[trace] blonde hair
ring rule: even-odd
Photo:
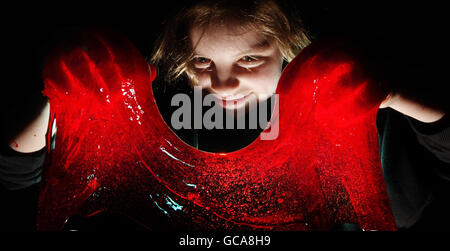
[[[283,12],[278,4],[273,0],[206,0],[182,9],[171,19],[166,24],[163,34],[158,40],[153,55],[150,60],[153,65],[167,67],[165,71],[165,80],[170,82],[178,78],[184,74],[188,76],[190,80],[195,82],[195,77],[193,72],[189,67],[194,55],[194,48],[192,48],[189,35],[190,30],[194,27],[199,27],[205,29],[210,25],[219,23],[224,20],[241,24],[243,26],[261,31],[266,37],[274,39],[279,47],[284,60],[289,61],[293,59],[298,53],[302,49],[308,45],[310,41],[304,28],[299,18],[290,18]]]

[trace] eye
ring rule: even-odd
[[[210,67],[212,62],[209,58],[203,57],[195,57],[193,60],[193,64],[195,68],[200,69],[206,69]]]
[[[245,68],[253,68],[261,65],[264,61],[262,58],[255,56],[245,56],[241,58],[240,58],[238,62],[238,65]]]
[[[247,62],[253,62],[259,60],[255,57],[251,56],[245,56],[241,58],[242,61]]]

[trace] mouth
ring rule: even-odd
[[[238,108],[244,105],[246,105],[245,104],[251,95],[253,93],[251,92],[245,95],[239,95],[223,97],[216,97],[223,102],[221,102],[221,103],[224,108]]]

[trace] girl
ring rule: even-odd
[[[263,102],[274,94],[284,65],[288,62],[303,48],[310,43],[303,28],[297,23],[298,19],[287,16],[273,0],[261,1],[204,1],[185,9],[169,22],[151,61],[160,68],[160,76],[165,76],[165,81],[187,84],[187,91],[190,85],[199,86],[208,94],[212,94],[224,110],[238,111],[247,107],[252,101]],[[253,134],[238,134],[231,138],[232,132],[224,130],[218,132],[224,132],[221,140],[216,139],[221,136],[216,134],[211,137],[208,131],[200,132],[193,131],[193,135],[183,136],[183,132],[178,134],[182,139],[200,149],[208,151],[231,151],[243,148],[250,143],[262,132],[261,128]],[[444,116],[444,112],[421,105],[401,95],[388,95],[381,107],[391,107],[422,122],[431,123],[438,121]],[[167,95],[166,98],[157,98],[160,110],[167,116],[173,113],[163,110],[171,106],[163,100],[170,100],[171,95],[170,91],[164,91],[165,85],[154,84],[157,95]],[[213,144],[206,139],[214,139],[220,144]],[[395,194],[390,198],[394,201],[398,199]],[[240,140],[236,144],[228,145],[235,140]],[[394,206],[394,214],[398,217],[397,210]],[[242,135],[246,136],[242,142]],[[166,122],[171,120],[166,117]]]
[[[274,1],[205,1],[182,8],[169,20],[156,45],[155,51],[150,62],[159,67],[160,77],[154,87],[156,95],[166,95],[156,100],[167,100],[159,106],[169,125],[174,109],[169,102],[175,92],[179,92],[184,87],[186,93],[192,92],[192,85],[202,90],[204,95],[211,94],[224,111],[226,121],[233,120],[234,113],[241,114],[238,110],[245,110],[249,119],[249,104],[253,102],[261,106],[267,106],[268,100],[275,92],[283,68],[300,50],[308,45],[310,41],[300,19],[291,17]],[[207,130],[187,129],[175,129],[171,127],[183,140],[201,150],[212,152],[229,152],[243,148],[255,140],[265,127],[233,130],[219,129]],[[271,117],[271,111],[269,107],[267,118]]]

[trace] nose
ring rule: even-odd
[[[216,69],[215,74],[212,74],[211,79],[211,89],[215,91],[217,93],[219,93],[224,96],[232,95],[237,87],[239,86],[239,81],[236,75],[232,73],[233,72],[227,70],[225,71],[217,71]]]

